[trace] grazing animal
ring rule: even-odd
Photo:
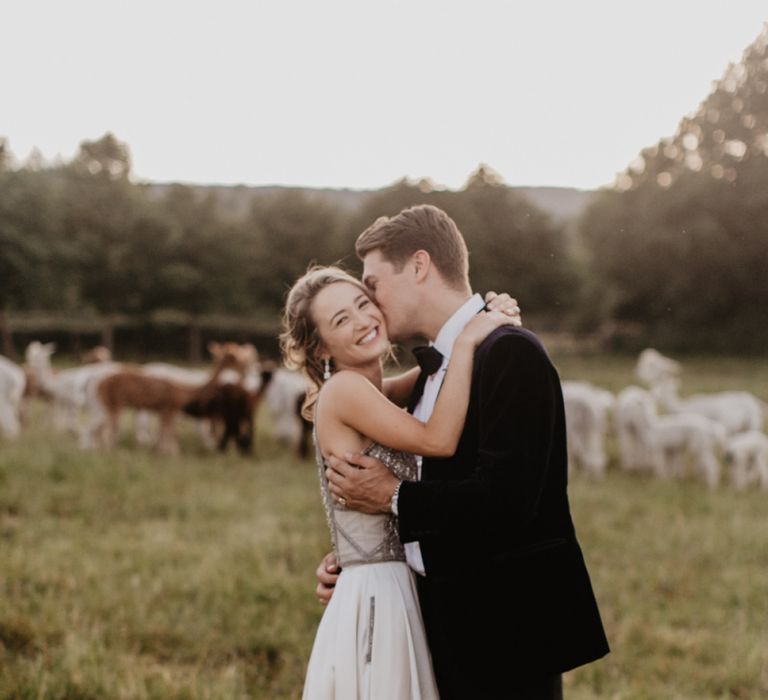
[[[167,454],[178,454],[178,444],[175,432],[175,423],[178,413],[188,404],[194,401],[205,403],[213,396],[221,374],[228,369],[240,369],[238,358],[226,353],[216,364],[206,383],[202,386],[187,386],[157,377],[148,376],[138,371],[122,371],[106,377],[99,382],[95,390],[103,411],[91,417],[90,431],[105,447],[111,447],[116,433],[120,414],[125,408],[142,409],[157,413],[160,418],[160,432],[157,445],[159,452]]]
[[[25,360],[29,371],[42,397],[49,397],[52,405],[54,429],[65,430],[77,435],[81,432],[80,415],[83,410],[90,410],[88,386],[92,380],[102,378],[123,368],[122,364],[111,362],[99,362],[54,372],[51,366],[50,356],[55,352],[55,344],[33,341],[26,347]]]
[[[257,391],[250,391],[241,384],[227,383],[217,385],[208,397],[196,398],[183,407],[184,412],[195,417],[210,419],[213,425],[220,426],[217,442],[218,449],[223,452],[227,449],[230,440],[234,440],[236,446],[243,455],[252,452],[254,436],[254,421],[257,409],[272,377],[271,371],[264,371]]]
[[[239,344],[230,342],[224,343],[212,342],[208,344],[208,349],[214,360],[218,360],[228,353],[237,358],[242,370],[236,377],[231,371],[223,373],[220,379],[221,383],[242,383],[245,389],[254,394],[258,392],[262,385],[263,373],[257,350],[251,343]]]
[[[762,490],[768,490],[768,436],[759,431],[748,431],[729,438],[726,448],[725,461],[730,466],[732,482],[735,488],[741,490],[756,482],[760,484]]]
[[[646,426],[652,422],[654,410],[648,404],[646,391],[638,387],[630,386],[622,390],[618,395],[616,400],[615,421],[619,448],[621,467],[627,471],[646,471],[653,467],[651,455],[654,449],[651,443],[651,435]]]
[[[300,414],[300,406],[303,402],[307,387],[306,379],[299,373],[282,368],[276,368],[269,388],[266,393],[266,403],[272,417],[273,434],[276,440],[297,450],[299,456],[308,451],[308,447],[302,447],[306,442],[307,429]]]
[[[664,356],[652,349],[646,349],[640,354],[636,368],[636,374],[644,384],[650,388],[660,408],[667,413],[691,413],[698,414],[722,424],[729,434],[762,429],[764,417],[764,405],[756,396],[744,391],[733,391],[710,394],[699,394],[683,398],[679,396],[681,364]]]
[[[626,470],[648,470],[660,478],[679,477],[685,473],[686,463],[692,462],[694,470],[701,475],[709,488],[716,488],[719,483],[721,468],[715,453],[725,445],[726,433],[723,426],[700,415],[683,413],[659,416],[652,398],[648,392],[638,387],[627,387],[617,396],[616,419],[622,465]]]
[[[608,430],[608,414],[615,401],[612,393],[583,382],[563,381],[562,385],[566,422],[568,458],[570,468],[578,466],[592,476],[599,478],[604,476],[607,463],[607,457],[605,449],[605,441]]]
[[[21,403],[27,382],[23,369],[7,358],[0,356],[0,436],[13,440],[19,436],[21,428],[20,414],[21,410]]]
[[[92,364],[110,362],[113,360],[112,353],[109,348],[99,345],[88,350],[81,355],[81,364]]]
[[[665,411],[671,413],[691,413],[700,415],[723,425],[728,434],[762,430],[764,417],[762,403],[758,398],[746,391],[732,391],[709,394],[698,394],[683,398],[679,396],[679,379],[669,378],[653,385],[652,392],[660,407]]]
[[[256,348],[251,344],[222,343],[210,342],[207,347],[215,361],[220,361],[227,353],[238,360],[239,366],[238,370],[230,369],[224,370],[218,378],[220,387],[229,384],[241,386],[248,394],[257,395],[261,384],[261,369]],[[222,434],[236,437],[229,432],[233,429],[231,424],[229,430],[221,423],[223,419],[222,407],[215,400],[210,406],[192,405],[184,413],[198,420],[198,431],[205,446],[212,450],[219,446]],[[202,387],[210,376],[206,370],[186,368],[166,363],[155,362],[142,365],[142,372],[147,375],[162,378],[181,385]],[[152,440],[151,415],[148,411],[138,411],[136,418],[136,437],[139,444],[150,444]],[[228,408],[226,413],[236,415],[238,389],[231,389],[221,393],[220,399]]]
[[[635,370],[636,375],[640,381],[648,387],[651,387],[661,381],[679,375],[682,368],[679,362],[666,357],[654,349],[649,348],[641,352],[638,359]]]
[[[183,368],[172,364],[157,362],[141,365],[141,373],[148,376],[163,379],[176,384],[193,387],[202,387],[210,377],[209,372],[204,369]],[[154,417],[151,411],[138,410],[135,417],[135,431],[136,441],[141,445],[151,445],[156,438],[153,429]],[[215,441],[212,436],[212,427],[209,420],[200,417],[200,421],[197,429],[203,444],[210,450],[215,449]]]

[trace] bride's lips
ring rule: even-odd
[[[378,337],[379,333],[379,326],[377,325],[363,336],[356,344],[361,345],[366,345],[374,340]]]

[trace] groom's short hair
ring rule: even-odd
[[[363,260],[368,253],[379,250],[383,258],[394,266],[397,272],[402,271],[404,265],[417,250],[426,250],[435,266],[443,278],[450,286],[460,289],[469,288],[468,253],[465,241],[454,221],[442,210],[432,205],[423,204],[404,209],[394,217],[381,216],[358,237],[355,246],[356,255]]]

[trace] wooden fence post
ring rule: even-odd
[[[194,319],[190,322],[189,328],[188,341],[189,341],[188,352],[188,358],[191,363],[198,363],[202,362],[202,346],[201,329],[198,321]]]
[[[114,326],[111,319],[105,319],[102,326],[101,337],[101,344],[109,349],[109,351],[114,355]]]
[[[8,317],[5,311],[0,310],[0,334],[2,337],[2,354],[10,358],[15,359],[16,355],[14,344],[13,345],[12,331]]]

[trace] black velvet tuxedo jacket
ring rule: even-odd
[[[505,326],[492,333],[476,350],[469,406],[465,426],[455,455],[445,459],[424,458],[421,482],[403,482],[398,501],[400,536],[403,542],[419,541],[427,577],[417,576],[420,598],[441,697],[460,697],[471,690],[499,698],[503,682],[509,688],[510,678],[561,672],[604,656],[609,650],[588,574],[574,530],[567,495],[567,465],[564,408],[558,374],[536,336],[526,330]]]

